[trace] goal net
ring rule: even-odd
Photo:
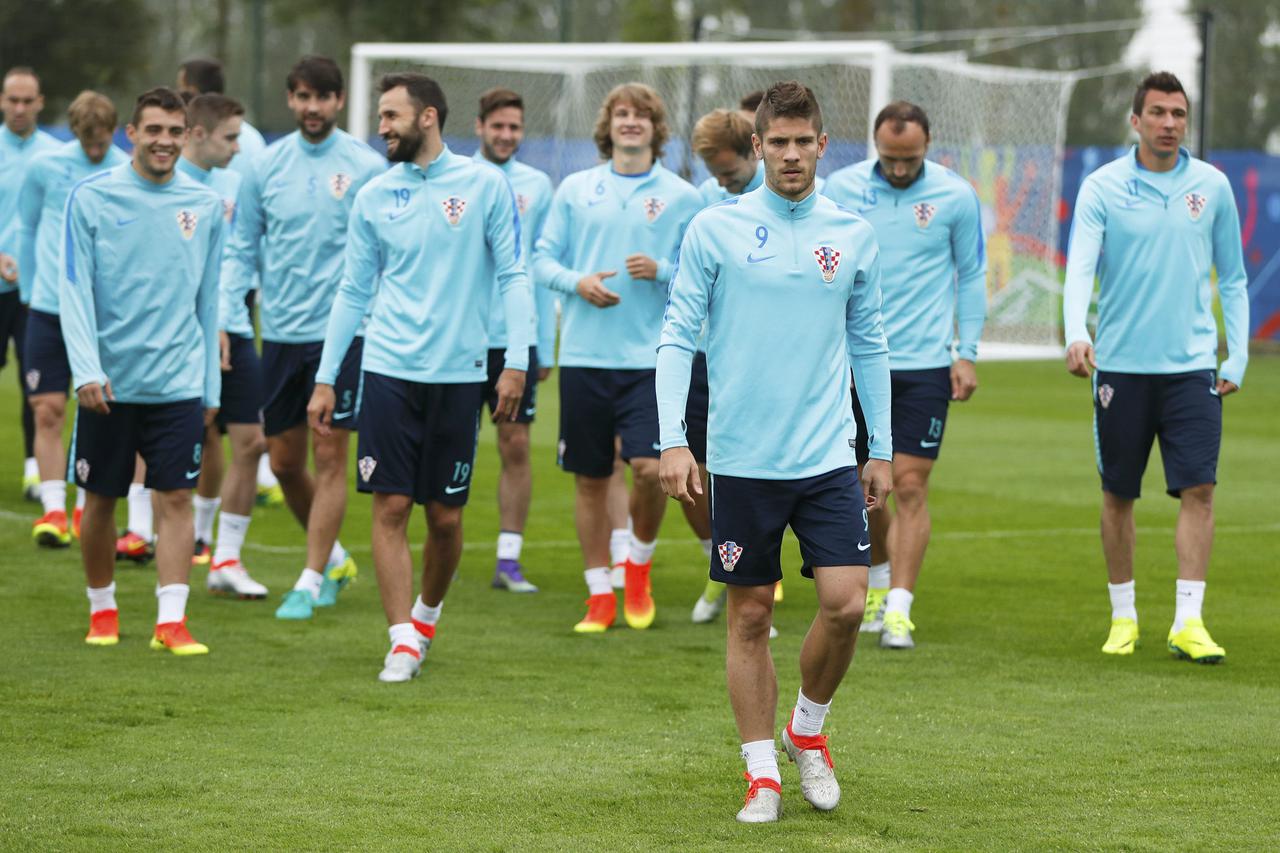
[[[392,70],[419,70],[440,82],[450,106],[444,137],[453,151],[470,155],[478,146],[473,125],[481,92],[500,85],[519,91],[525,102],[525,137],[519,159],[547,172],[554,182],[599,162],[592,135],[599,106],[612,86],[635,79],[656,88],[666,103],[671,134],[662,159],[665,166],[697,183],[708,174],[687,143],[698,117],[718,107],[734,108],[742,96],[781,80],[798,79],[813,89],[822,105],[830,146],[818,169],[821,176],[869,156],[873,116],[891,99],[905,99],[921,105],[931,118],[931,157],[965,176],[975,187],[982,206],[988,258],[988,312],[981,357],[1048,355],[1060,349],[1060,291],[1057,247],[1060,171],[1066,112],[1074,79],[1070,75],[972,64],[955,55],[903,55],[884,42],[840,42],[533,44],[356,44],[353,49],[349,112],[349,131],[375,144],[377,80]]]

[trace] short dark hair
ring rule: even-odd
[[[755,132],[762,139],[771,120],[775,118],[797,118],[810,120],[819,135],[822,131],[822,120],[820,107],[812,90],[797,81],[787,81],[774,84],[765,91],[756,113],[755,124]]]
[[[305,85],[322,95],[331,93],[340,94],[346,90],[342,71],[335,61],[327,57],[312,55],[308,55],[301,58],[291,69],[286,80],[287,90],[292,93],[301,85]]]
[[[524,107],[522,96],[510,89],[500,87],[491,89],[483,93],[480,98],[478,118],[483,122],[488,116],[499,109],[508,108],[519,108],[523,113]]]
[[[922,129],[927,140],[930,136],[930,127],[928,118],[924,110],[918,105],[902,100],[898,100],[886,105],[877,115],[874,122],[873,133],[878,131],[882,124],[889,122],[894,133],[901,133],[907,123],[917,123]]]
[[[1166,71],[1158,71],[1147,75],[1139,84],[1135,92],[1132,111],[1134,115],[1141,115],[1145,105],[1145,96],[1148,91],[1155,90],[1169,94],[1180,93],[1187,99],[1189,107],[1189,97],[1179,80],[1173,73]]]
[[[739,109],[745,111],[755,112],[758,108],[764,96],[764,90],[755,90],[742,97],[739,102]]]
[[[224,121],[233,116],[243,116],[245,111],[241,103],[235,99],[218,93],[209,93],[199,95],[192,99],[187,107],[187,123],[190,128],[199,126],[211,131]]]
[[[380,81],[379,88],[380,93],[384,94],[398,87],[404,87],[409,97],[419,112],[428,107],[436,109],[439,129],[443,131],[448,110],[445,96],[439,84],[431,78],[416,72],[395,72],[383,75]]]
[[[221,93],[225,92],[225,82],[222,63],[218,59],[208,58],[193,58],[184,62],[179,66],[186,84],[200,94]]]
[[[141,94],[136,100],[131,122],[136,127],[140,120],[143,110],[148,107],[157,107],[167,112],[174,112],[186,114],[186,106],[180,95],[174,90],[168,87],[156,87]]]

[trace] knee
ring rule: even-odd
[[[269,446],[269,463],[273,474],[281,481],[291,481],[300,477],[305,473],[305,452],[301,454],[296,453],[290,448],[275,446]]]
[[[831,630],[841,633],[852,633],[858,630],[863,618],[865,607],[865,588],[861,594],[854,595],[850,599],[827,606],[822,606],[820,610],[821,617]]]
[[[462,519],[462,508],[445,506],[438,504],[429,504],[427,508],[427,523],[429,536],[440,538],[454,538],[461,535]]]
[[[754,642],[767,641],[769,630],[772,624],[772,587],[768,599],[752,598],[735,603],[731,609],[729,621],[729,631],[739,640],[745,642]]]
[[[380,494],[375,496],[373,517],[376,525],[396,529],[403,529],[407,524],[413,506],[411,497],[403,495]]]
[[[1212,484],[1203,484],[1181,490],[1180,499],[1182,506],[1198,512],[1210,512],[1213,506],[1214,488]]]
[[[645,458],[636,458],[631,461],[633,483],[638,487],[657,487],[659,483],[659,464],[657,459]]]
[[[347,454],[346,441],[318,441],[314,448],[313,456],[317,476],[345,476],[345,470]]]
[[[899,510],[918,511],[925,508],[927,496],[927,480],[918,474],[911,473],[896,479],[894,486],[894,494]]]
[[[267,452],[267,443],[265,437],[261,433],[237,443],[236,448],[240,457],[256,460],[260,458],[263,454]]]
[[[604,501],[608,495],[611,482],[610,478],[600,478],[577,475],[575,483],[578,494],[586,499]]]
[[[499,430],[498,439],[499,453],[504,465],[520,465],[528,462],[530,442],[528,429],[521,425],[513,424]]]
[[[167,491],[153,491],[153,499],[159,513],[168,518],[179,518],[185,514],[190,514],[192,505],[191,492],[185,489]]]
[[[33,398],[31,402],[37,428],[43,430],[60,430],[64,419],[65,405],[61,399],[54,400]]]

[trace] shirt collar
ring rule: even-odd
[[[198,166],[184,156],[180,156],[177,165],[177,169],[181,172],[203,184],[208,185],[211,179],[212,171],[203,169]]]
[[[447,166],[453,155],[446,143],[435,159],[431,161],[425,169],[412,162],[404,163],[408,171],[425,179],[436,174],[443,168]]]
[[[1160,175],[1168,176],[1182,171],[1190,161],[1191,155],[1188,149],[1182,146],[1179,147],[1178,161],[1173,169],[1165,172],[1156,172],[1141,165],[1138,159],[1138,147],[1136,144],[1131,147],[1128,159],[1131,169],[1135,175],[1145,180],[1153,178],[1158,179]]]
[[[336,127],[331,130],[329,134],[325,139],[318,143],[311,143],[305,138],[300,130],[296,131],[297,141],[300,148],[306,153],[313,156],[319,156],[324,154],[333,148],[337,141],[340,131]]]
[[[513,169],[516,158],[513,156],[503,163],[495,163],[484,156],[482,149],[477,149],[472,158],[474,161],[485,163],[498,168],[509,175]]]
[[[771,210],[783,216],[799,218],[806,216],[813,210],[818,196],[815,179],[815,184],[811,187],[808,196],[798,201],[792,201],[778,194],[766,184],[762,186],[759,192],[766,206]]]

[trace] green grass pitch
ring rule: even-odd
[[[87,609],[77,549],[37,552],[28,535],[36,507],[21,500],[15,367],[0,375],[0,621],[0,848],[554,850],[808,850],[1277,849],[1280,845],[1280,642],[1276,577],[1280,556],[1280,358],[1255,357],[1243,393],[1227,400],[1215,548],[1206,605],[1207,624],[1229,653],[1225,665],[1204,668],[1173,660],[1163,646],[1173,608],[1175,502],[1166,496],[1156,455],[1138,509],[1138,602],[1144,645],[1132,659],[1111,660],[1098,653],[1110,618],[1097,528],[1099,489],[1093,461],[1088,385],[1054,363],[982,364],[976,399],[954,407],[932,489],[934,532],[914,610],[919,648],[894,654],[863,641],[827,725],[845,797],[834,814],[818,814],[802,801],[794,768],[783,763],[784,816],[776,826],[742,827],[733,822],[745,786],[723,679],[724,626],[688,622],[707,569],[677,506],[670,505],[653,573],[659,620],[647,633],[621,628],[594,638],[570,633],[586,598],[572,523],[571,478],[555,466],[555,379],[543,386],[535,438],[535,494],[523,562],[542,592],[527,598],[491,591],[497,463],[491,426],[483,432],[461,569],[421,678],[402,686],[375,681],[388,642],[369,555],[369,499],[353,495],[342,538],[360,562],[361,577],[334,609],[305,624],[279,623],[271,611],[300,568],[302,533],[284,508],[256,511],[245,561],[273,591],[268,602],[211,600],[196,572],[189,611],[195,635],[213,648],[205,659],[180,659],[147,650],[155,608],[151,568],[118,571],[123,637],[115,649],[86,647]],[[815,602],[792,544],[775,643],[783,721],[798,686],[796,656]]]

